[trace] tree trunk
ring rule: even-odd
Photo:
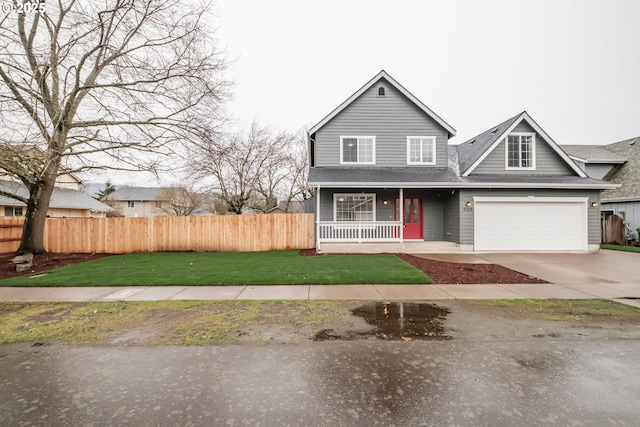
[[[29,202],[27,207],[21,242],[17,253],[21,254],[29,252],[34,254],[45,253],[44,243],[43,238],[46,219],[50,200],[54,187],[55,179],[50,182],[41,182],[33,185],[29,188],[30,194]]]

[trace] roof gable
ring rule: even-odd
[[[312,135],[324,126],[365,92],[381,80],[384,79],[397,90],[405,96],[421,110],[440,125],[447,131],[449,138],[456,135],[455,129],[448,124],[405,88],[383,70],[382,70],[357,91],[335,109],[309,130],[309,134]]]
[[[525,110],[523,112],[463,143],[458,146],[458,154],[460,162],[460,170],[463,176],[469,176],[496,147],[521,123],[525,122],[538,134],[542,137],[552,150],[556,152],[561,159],[580,177],[587,177],[586,173],[574,163],[571,159],[553,140],[529,115]]]

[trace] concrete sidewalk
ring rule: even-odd
[[[640,308],[640,284],[610,283],[571,284],[501,284],[449,285],[302,285],[280,286],[175,286],[119,287],[32,288],[22,288],[12,287],[0,288],[0,301],[23,302],[76,302],[99,301],[155,301],[178,300],[338,300],[342,299],[365,300],[435,300],[458,299],[581,299],[600,298],[613,300]]]

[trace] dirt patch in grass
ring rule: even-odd
[[[548,282],[507,268],[496,264],[477,264],[457,263],[432,260],[407,254],[394,254],[398,257],[420,270],[432,279],[435,284],[539,284]],[[305,249],[300,251],[300,256],[322,256],[314,249]]]
[[[16,256],[12,254],[0,255],[0,280],[20,276],[34,274],[54,269],[59,267],[66,266],[110,256],[110,254],[92,254],[70,253],[47,253],[34,255],[33,261],[31,269],[23,272],[17,272],[15,264],[10,261]]]
[[[397,254],[401,259],[419,269],[429,276],[437,284],[535,284],[548,283],[546,281],[530,276],[521,273],[496,264],[478,264],[456,263],[426,259],[407,254]]]

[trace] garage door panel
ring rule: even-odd
[[[585,201],[571,202],[562,201],[556,202],[488,201],[477,201],[475,205],[475,250],[518,250],[522,251],[551,250],[587,250],[587,211]]]

